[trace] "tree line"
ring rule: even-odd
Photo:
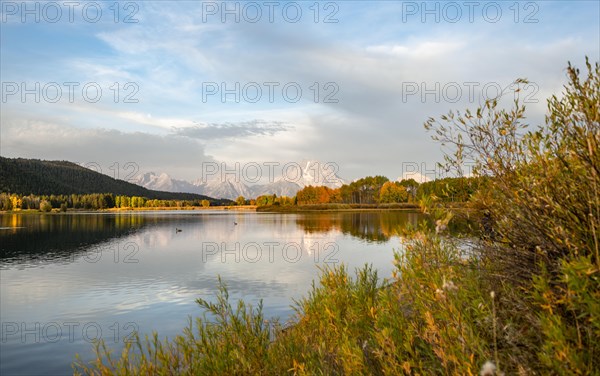
[[[474,177],[444,178],[419,184],[413,179],[404,179],[400,181],[390,181],[386,176],[368,176],[334,189],[324,186],[307,186],[297,192],[296,196],[292,197],[272,195],[262,195],[254,199],[247,199],[242,196],[238,197],[235,201],[237,205],[278,206],[305,205],[332,204],[378,204],[411,203],[417,202],[420,198],[434,196],[442,202],[467,202],[489,179],[485,177]]]
[[[247,199],[240,195],[235,201],[235,205],[278,206],[333,204],[384,204],[417,202],[420,198],[433,196],[444,202],[467,202],[489,179],[485,177],[477,177],[445,178],[419,184],[413,179],[406,179],[399,181],[391,181],[383,176],[369,176],[335,189],[324,186],[306,186],[293,197],[270,195],[262,195],[254,199]],[[211,201],[204,199],[182,200],[149,198],[144,196],[117,195],[109,193],[75,194],[28,195],[0,193],[0,210],[36,209],[43,211],[75,209],[96,210],[116,208],[151,208],[166,207],[171,208],[201,206],[206,207],[211,205]]]
[[[209,200],[204,199],[188,200],[171,200],[149,199],[145,197],[137,196],[115,195],[111,193],[78,194],[64,195],[25,195],[5,193],[0,193],[0,210],[38,210],[46,212],[56,209],[63,211],[70,209],[99,210],[117,208],[153,208],[164,207],[175,208],[199,206],[207,207],[211,204]]]

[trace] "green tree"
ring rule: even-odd
[[[237,201],[235,201],[237,205],[241,206],[246,204],[246,201],[244,197],[243,196],[239,196],[236,200]]]
[[[409,197],[409,201],[412,202],[416,200],[419,183],[415,180],[412,178],[410,179],[402,179],[399,184],[404,187],[406,188]]]
[[[273,205],[275,201],[276,197],[276,195],[261,195],[256,198],[256,205],[259,206],[264,206]]]
[[[132,206],[130,197],[126,196],[121,196],[120,205],[121,208],[128,208]]]
[[[295,204],[295,199],[287,196],[281,196],[276,198],[275,202],[282,206],[290,206]]]
[[[1,193],[0,196],[0,210],[11,210],[12,208],[12,201],[9,195],[5,193]]]
[[[40,203],[40,208],[39,210],[43,212],[49,212],[52,210],[52,206],[50,202],[47,200],[42,200]]]
[[[386,177],[382,176],[368,176],[354,182],[349,185],[350,191],[350,199],[349,203],[370,204],[379,202],[379,196],[382,185],[390,180]]]

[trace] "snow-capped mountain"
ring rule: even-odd
[[[244,197],[251,197],[255,198],[261,195],[275,194],[278,196],[286,196],[291,197],[295,196],[298,191],[303,188],[296,183],[283,180],[279,180],[272,183],[261,185],[255,185],[251,187],[250,186],[252,195]]]
[[[197,186],[189,182],[182,180],[172,179],[167,173],[156,174],[153,172],[149,172],[138,176],[133,180],[131,182],[149,189],[170,192],[179,192],[203,194]]]
[[[174,179],[165,173],[158,174],[151,172],[140,175],[132,182],[149,189],[173,192],[180,192],[195,193],[217,198],[225,198],[234,200],[238,197],[254,198],[261,195],[272,194],[279,196],[294,196],[299,190],[308,185],[317,186],[326,186],[332,188],[338,188],[346,182],[337,175],[337,166],[331,163],[324,163],[317,161],[303,161],[298,164],[290,164],[286,171],[272,182],[264,184],[247,185],[244,181],[227,176],[223,180],[217,174],[205,180],[199,179],[192,182]]]
[[[292,172],[287,177],[281,177],[280,179],[295,183],[302,188],[309,185],[316,186],[326,186],[330,188],[339,188],[346,182],[337,175],[339,168],[337,164],[329,162],[327,163],[316,161],[305,160],[299,164],[301,173],[294,176]]]
[[[194,185],[202,191],[204,195],[216,198],[225,198],[235,200],[238,196],[253,197],[251,191],[250,187],[243,183],[234,179],[228,179],[222,180],[214,179],[204,183],[200,181],[194,182]]]

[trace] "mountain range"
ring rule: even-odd
[[[48,161],[35,159],[13,158],[0,157],[0,192],[13,193],[27,195],[31,194],[38,195],[65,195],[76,194],[109,193],[117,195],[138,196],[152,199],[175,200],[200,200],[207,199],[214,205],[231,203],[227,200],[216,200],[210,197],[192,192],[178,191],[153,190],[105,175],[71,162],[65,161]]]
[[[300,190],[308,185],[317,186],[326,186],[330,188],[338,188],[347,183],[337,175],[333,165],[315,161],[303,161],[297,165],[301,169],[292,177],[279,176],[264,184],[246,184],[240,176],[235,177],[230,175],[222,176],[218,174],[204,178],[200,178],[192,182],[183,180],[174,179],[166,173],[160,173],[148,172],[137,176],[130,182],[152,190],[192,193],[218,198],[235,200],[239,195],[248,198],[255,198],[261,195],[294,196]]]

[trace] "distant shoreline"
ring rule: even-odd
[[[58,209],[54,209],[50,212],[42,212],[36,209],[31,209],[0,211],[0,214],[42,214],[97,213],[108,213],[156,211],[236,211],[274,213],[324,212],[372,211],[377,211],[420,210],[419,204],[414,203],[404,203],[400,204],[330,204],[296,205],[285,206],[273,205],[259,207],[255,205],[233,206],[211,206],[207,207],[197,206],[175,207],[154,207],[132,208],[115,208],[95,210],[83,209],[69,209],[65,212],[62,212]]]
[[[217,211],[256,211],[256,206],[248,205],[242,206],[211,206],[207,207],[199,206],[173,207],[154,207],[132,208],[116,208],[104,209],[100,211],[110,212],[133,211],[181,211],[179,210],[188,211],[204,211],[208,210]]]
[[[394,204],[323,204],[301,205],[285,206],[273,205],[258,207],[256,211],[261,212],[289,213],[306,212],[320,212],[324,211],[331,212],[358,211],[377,211],[420,210],[420,206],[415,203],[398,203]]]
[[[18,210],[0,211],[0,214],[54,214],[85,213],[103,213],[112,212],[116,213],[121,212],[150,211],[204,211],[208,210],[217,211],[256,211],[256,206],[247,205],[243,206],[212,206],[208,207],[198,206],[172,207],[153,207],[131,208],[112,208],[95,210],[91,209],[75,209],[69,208],[65,213],[56,208],[49,212],[43,212],[37,209],[24,209]]]

